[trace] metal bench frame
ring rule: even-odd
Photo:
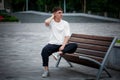
[[[86,61],[88,61],[97,65],[98,66],[100,67],[98,67],[90,66],[91,67],[99,69],[98,70],[98,72],[96,76],[96,80],[99,80],[103,70],[107,73],[110,78],[111,76],[109,72],[108,72],[106,67],[105,64],[110,53],[110,52],[112,49],[115,43],[117,38],[116,37],[112,37],[101,36],[92,35],[78,34],[74,34],[74,32],[71,36],[71,37],[75,36],[77,36],[79,39],[79,36],[85,36],[89,37],[90,36],[91,40],[93,36],[93,38],[96,37],[100,38],[98,37],[102,38],[100,37],[104,38],[105,37],[107,39],[108,38],[112,38],[111,42],[110,40],[110,45],[109,45],[107,50],[106,51],[104,56],[101,62],[91,58],[91,57],[84,56],[82,55],[78,55],[79,59],[80,60],[88,62]],[[56,65],[57,68],[59,64],[62,57],[66,60],[71,67],[72,67],[72,66],[71,62],[75,63],[77,62],[72,61],[72,59],[70,60],[67,59],[67,57],[74,56],[74,55],[77,56],[75,54],[71,54],[67,53],[61,56],[60,57],[57,62]],[[85,66],[89,66],[90,65],[85,64]],[[70,37],[69,43],[70,41],[71,43],[71,38]],[[73,41],[72,42],[74,42],[78,43],[79,42]],[[79,64],[80,64],[82,63],[77,63]]]

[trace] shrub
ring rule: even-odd
[[[3,13],[5,14],[0,13],[1,18],[0,21],[1,22],[18,22],[19,20],[14,16],[12,16],[8,14]]]
[[[1,21],[5,18],[3,16],[0,16],[0,21]]]
[[[116,42],[116,43],[120,43],[120,39],[119,38]]]

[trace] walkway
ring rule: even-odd
[[[95,69],[91,69],[91,68],[80,65],[73,64],[74,66],[75,67],[71,68],[69,66],[63,58],[58,69],[55,66],[56,61],[55,61],[51,55],[50,59],[50,73],[51,73],[49,78],[42,79],[41,75],[43,71],[41,57],[40,53],[43,47],[46,43],[48,40],[49,35],[49,31],[48,28],[45,27],[43,23],[5,23],[0,23],[0,66],[0,80],[83,80],[94,79],[97,70]],[[70,23],[71,28],[71,32],[79,33],[92,34],[101,35],[114,36],[118,36],[120,39],[120,24],[118,23]],[[109,69],[109,70],[113,77],[109,79],[105,73],[102,74],[103,78],[100,80],[119,80],[120,76],[120,72],[118,71],[113,70]]]

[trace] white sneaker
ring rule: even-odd
[[[61,55],[57,52],[53,53],[52,55],[56,61],[60,56]]]
[[[45,78],[49,76],[49,71],[44,71],[44,73],[42,75],[43,78]]]

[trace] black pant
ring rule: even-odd
[[[59,51],[59,49],[61,46],[62,45],[51,44],[47,44],[43,49],[41,55],[42,55],[43,65],[44,66],[48,66],[49,58],[50,55],[55,52]],[[62,49],[63,54],[66,53],[74,53],[77,48],[77,44],[75,43],[71,43],[67,44],[63,50]]]

